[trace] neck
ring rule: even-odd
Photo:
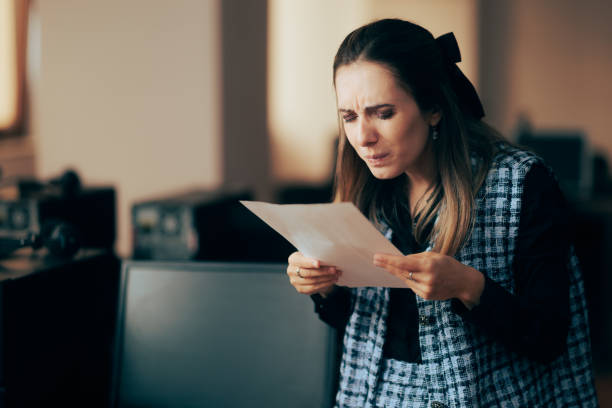
[[[427,190],[435,181],[437,177],[437,167],[435,157],[430,143],[421,156],[413,166],[405,171],[409,181],[410,190],[416,189],[419,190]]]
[[[433,185],[437,177],[437,168],[434,154],[430,144],[424,153],[415,165],[405,171],[408,178],[408,194],[411,212],[411,214],[414,218],[417,202],[424,197]]]

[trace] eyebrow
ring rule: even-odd
[[[379,104],[371,106],[366,107],[365,110],[368,113],[375,111],[381,108],[388,107],[394,108],[394,105],[386,103],[382,103],[384,104]],[[338,111],[344,113],[353,112],[353,111],[349,109],[339,108]]]

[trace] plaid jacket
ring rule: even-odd
[[[450,301],[428,301],[417,297],[422,365],[383,359],[382,355],[385,338],[390,289],[371,287],[352,289],[353,310],[346,328],[340,372],[340,383],[336,401],[338,407],[364,407],[379,406],[420,407],[596,407],[597,403],[592,374],[589,333],[583,283],[577,259],[572,249],[568,263],[570,274],[570,324],[565,353],[549,364],[535,362],[506,348],[477,327],[466,323],[452,310]],[[523,182],[526,173],[539,158],[533,154],[505,146],[496,157],[484,184],[477,195],[475,223],[469,240],[455,256],[459,261],[482,272],[511,292],[516,289],[512,269],[516,236],[518,232]],[[386,228],[384,232],[389,239],[392,232]]]

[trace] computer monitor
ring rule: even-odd
[[[115,343],[113,379],[111,402],[113,407],[325,407],[332,405],[335,379],[336,334],[316,317],[310,297],[296,293],[285,273],[286,265],[271,264],[217,263],[194,262],[178,263],[123,261],[118,319]]]
[[[544,159],[546,163],[553,169],[563,192],[571,199],[581,199],[589,197],[592,189],[592,180],[593,166],[592,159],[587,145],[585,136],[580,132],[564,131],[541,131],[537,132],[525,132],[519,135],[518,143],[532,150]]]

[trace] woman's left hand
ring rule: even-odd
[[[420,297],[427,300],[444,300],[455,298],[460,299],[469,310],[478,304],[484,287],[484,275],[477,270],[461,263],[452,257],[432,252],[423,252],[406,256],[385,254],[375,254],[373,261],[374,265],[382,268],[404,280],[407,285]]]

